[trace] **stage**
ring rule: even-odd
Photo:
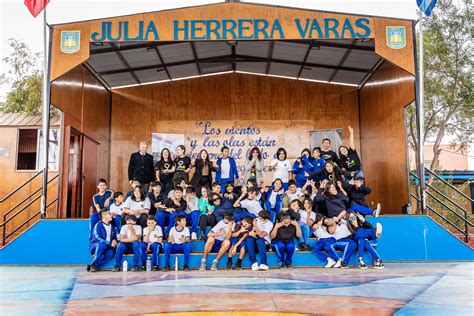
[[[360,270],[356,268],[347,269],[301,268],[287,270],[273,269],[267,272],[229,271],[153,272],[113,272],[87,273],[84,267],[1,267],[2,315],[47,315],[66,314],[101,315],[110,314],[119,315],[168,313],[172,315],[303,315],[314,314],[337,315],[405,315],[409,314],[440,315],[471,315],[473,307],[472,294],[474,263],[443,263],[387,263],[385,270]]]

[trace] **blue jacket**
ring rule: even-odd
[[[276,197],[275,207],[276,208],[272,209],[270,204],[269,199],[272,193],[273,189],[273,187],[272,187],[265,193],[264,197],[265,201],[264,204],[264,208],[268,210],[273,210],[277,213],[279,213],[281,210],[282,206],[283,194],[277,194]]]
[[[101,221],[100,221],[94,226],[92,239],[91,243],[106,243],[107,245],[111,245],[112,240],[117,240],[117,234],[115,229],[111,223],[108,224],[111,226],[111,235],[110,242],[107,242],[106,237],[107,239],[107,234],[105,228],[105,224]]]
[[[316,173],[325,168],[326,162],[324,159],[325,158],[320,157],[319,159],[312,159],[311,164],[312,162],[313,167],[311,172]],[[321,175],[316,177],[315,176],[315,180],[323,180],[324,178],[325,177]]]
[[[235,179],[239,179],[238,169],[237,168],[235,160],[231,157],[228,157],[230,166],[229,177],[232,181]],[[219,168],[217,172],[216,171],[215,180],[216,182],[220,182],[221,178],[221,169],[222,158],[218,158],[217,163]]]
[[[308,178],[309,177],[304,175],[305,172],[309,174],[311,174],[313,169],[313,165],[311,163],[308,159],[306,155],[304,155],[300,158],[303,166],[303,168],[299,168],[299,162],[296,160],[294,163],[292,171],[295,175],[295,180],[298,182],[305,182]]]

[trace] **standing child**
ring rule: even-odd
[[[162,187],[162,191],[165,195],[172,190],[173,186],[173,177],[175,170],[175,166],[168,148],[164,148],[161,152],[160,159],[155,166],[156,177],[160,182]]]
[[[280,268],[292,268],[292,257],[295,251],[295,244],[294,240],[301,237],[301,231],[299,226],[297,222],[291,219],[290,214],[283,214],[281,217],[281,221],[277,223],[271,233],[271,237],[273,240],[273,246],[279,258],[280,264]]]
[[[302,150],[300,158],[299,158],[295,161],[293,166],[292,171],[295,175],[296,187],[300,188],[304,185],[312,171],[313,167],[313,166],[309,160],[310,154],[310,150],[306,148]]]
[[[339,166],[340,164],[339,159],[336,153],[332,150],[331,149],[331,140],[327,138],[324,138],[322,141],[322,145],[321,154],[322,156],[326,161],[331,160],[337,165]]]
[[[124,254],[134,254],[134,265],[132,271],[140,271],[141,255],[141,247],[142,227],[136,224],[137,220],[136,216],[132,214],[126,215],[126,225],[122,226],[120,233],[120,243],[118,244],[117,251],[115,259],[116,261],[114,269],[115,272],[120,271],[121,269]]]
[[[245,184],[248,180],[252,180],[259,184],[263,183],[263,179],[264,161],[260,149],[257,147],[253,147],[250,151],[249,155],[250,156],[246,157],[245,166],[244,182]]]
[[[214,271],[217,270],[218,261],[221,259],[228,250],[230,246],[230,240],[233,229],[235,225],[234,222],[234,214],[230,212],[225,215],[224,219],[217,223],[211,230],[208,234],[208,238],[205,244],[204,250],[199,270],[203,271],[206,270],[206,261],[207,257],[210,252],[217,252],[217,256],[213,261],[210,270]]]
[[[347,126],[350,134],[349,140],[350,138],[350,143],[349,148],[345,146],[339,146],[339,158],[341,165],[340,167],[344,170],[350,172],[353,178],[358,176],[363,177],[364,175],[361,169],[361,162],[354,144],[354,134],[352,126]]]
[[[90,272],[95,272],[103,265],[104,265],[114,257],[115,251],[117,247],[116,233],[114,227],[111,225],[112,217],[110,213],[107,209],[102,209],[99,213],[101,221],[97,223],[94,227],[90,248],[91,253],[94,257],[90,267]]]
[[[107,189],[107,181],[104,179],[99,179],[97,185],[98,193],[93,196],[93,203],[95,210],[90,216],[89,223],[89,233],[90,241],[92,238],[93,230],[95,225],[101,220],[99,214],[102,209],[107,209],[112,200],[113,191]]]
[[[190,246],[190,232],[186,225],[186,217],[183,215],[177,215],[174,219],[176,225],[170,230],[167,244],[166,242],[164,247],[165,259],[165,264],[164,271],[170,271],[170,255],[180,253],[184,254],[184,264],[183,269],[189,272]]]
[[[281,180],[283,189],[286,190],[288,189],[288,182],[291,177],[292,167],[290,162],[287,158],[287,151],[283,148],[279,148],[276,153],[276,158],[270,164],[268,170],[270,171],[274,171],[273,180],[273,186],[275,186],[275,182],[278,178]]]
[[[314,180],[319,181],[323,180],[324,178],[322,174],[321,175],[319,170],[323,170],[325,167],[326,163],[325,159],[321,157],[321,148],[319,147],[314,147],[312,153],[312,157],[311,162],[313,166],[312,173],[319,174],[318,176],[314,177]]]
[[[228,257],[227,270],[234,269],[242,270],[242,261],[245,255],[245,241],[249,235],[249,232],[253,230],[253,218],[250,216],[245,216],[241,221],[236,224],[232,233],[231,238],[231,247],[229,251]],[[237,262],[233,267],[232,263],[233,265],[232,257],[238,252],[239,253]]]
[[[113,195],[113,201],[114,201],[109,207],[111,214],[112,215],[114,220],[114,224],[117,229],[117,231],[120,231],[122,225],[121,224],[121,217],[123,213],[124,209],[124,205],[123,200],[124,202],[124,197],[122,192],[115,192]]]
[[[327,231],[327,225],[332,219],[326,219],[322,214],[317,214],[315,222],[311,228],[312,228],[314,234],[318,239],[317,243],[312,247],[312,253],[316,255],[321,261],[326,262],[325,268],[340,267],[340,262],[337,254],[331,246],[336,243],[336,239]],[[326,254],[322,252],[325,250]]]
[[[261,270],[266,271],[270,268],[268,266],[266,252],[270,249],[271,241],[270,234],[273,228],[273,223],[269,220],[270,216],[270,212],[263,210],[258,213],[258,218],[254,219],[253,226],[253,231],[249,232],[249,238],[246,239],[246,244],[249,255],[252,270],[255,271]],[[259,257],[260,261],[260,265],[258,264],[255,250],[256,246],[258,249]]]
[[[143,233],[143,241],[141,245],[141,249],[142,259],[143,266],[146,266],[147,255],[151,250],[152,256],[152,265],[154,271],[158,271],[159,264],[158,260],[158,256],[160,251],[163,247],[162,245],[163,241],[163,233],[161,229],[157,224],[156,218],[152,215],[149,215],[147,221],[147,227],[144,228]]]
[[[221,185],[221,192],[223,192],[225,185],[229,182],[234,183],[238,182],[239,178],[238,170],[234,158],[229,157],[229,147],[225,146],[221,148],[221,157],[217,161],[218,169],[215,176],[215,181]]]

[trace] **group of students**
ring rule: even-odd
[[[292,166],[284,148],[278,149],[276,156],[267,169],[275,173],[271,186],[263,186],[263,160],[257,147],[251,149],[246,160],[244,179],[240,182],[235,160],[229,156],[229,148],[223,146],[221,157],[213,163],[205,150],[201,151],[199,158],[193,161],[185,155],[185,146],[178,146],[175,160],[171,159],[170,150],[164,149],[160,160],[156,165],[156,178],[160,180],[142,185],[139,179],[132,179],[130,191],[125,194],[108,190],[106,180],[100,179],[98,183],[98,193],[93,197],[94,209],[90,219],[90,248],[94,258],[88,269],[95,271],[115,257],[114,271],[121,271],[124,254],[133,254],[133,270],[137,271],[143,268],[150,254],[153,270],[159,270],[159,252],[164,252],[164,271],[170,270],[170,254],[184,253],[184,269],[189,271],[190,245],[191,240],[204,239],[205,243],[200,270],[208,269],[207,258],[210,253],[218,253],[210,265],[210,270],[217,270],[218,262],[224,255],[228,255],[227,269],[241,269],[244,256],[248,254],[252,270],[268,270],[267,253],[272,248],[278,256],[281,268],[291,268],[293,263],[293,255],[296,250],[311,251],[330,268],[348,268],[351,257],[356,250],[360,269],[367,269],[363,256],[367,250],[373,258],[373,267],[379,269],[385,267],[375,248],[383,227],[377,222],[375,229],[364,216],[378,216],[381,208],[379,203],[375,209],[370,209],[365,196],[372,191],[365,183],[360,160],[354,147],[353,132],[350,126],[350,147],[340,146],[338,155],[330,149],[331,140],[323,139],[322,148],[304,149]],[[190,182],[188,176],[190,168],[196,168]],[[311,234],[318,238],[314,245],[310,245]]]

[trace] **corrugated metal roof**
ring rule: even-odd
[[[26,113],[22,112],[18,113],[8,113],[0,112],[0,126],[42,126],[42,115],[30,115]],[[60,126],[60,118],[59,114],[55,114],[57,115],[52,116],[50,120],[50,126]]]

